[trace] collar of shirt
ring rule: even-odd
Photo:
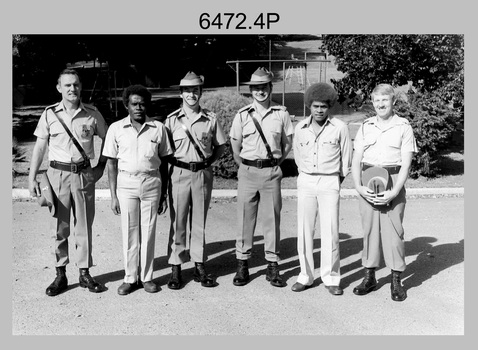
[[[63,101],[60,101],[56,107],[54,109],[55,113],[61,111],[65,111],[66,113],[66,109],[64,105]],[[80,102],[78,108],[75,113],[75,116],[74,114],[73,118],[77,116],[81,111],[82,110],[86,110],[85,107],[81,101]]]
[[[262,118],[266,117],[269,113],[270,112],[274,110],[281,110],[282,108],[282,106],[271,102],[271,104],[262,117]],[[251,105],[249,105],[247,109],[246,109],[248,113],[255,111],[259,114],[256,107],[255,106],[253,102]]]
[[[122,123],[123,128],[126,127],[133,127],[130,116],[128,115],[127,117],[123,118]],[[146,119],[144,125],[147,125],[151,127],[156,127],[155,122],[154,124],[154,119],[147,116],[146,115]]]
[[[197,117],[190,121],[190,123],[191,125],[202,117],[203,117],[209,120],[209,121],[211,120],[210,116],[203,112],[205,111],[200,107],[198,113]],[[186,114],[182,108],[181,108],[178,114],[178,119],[182,117],[186,117],[187,118]]]
[[[394,114],[387,123],[379,123],[378,116],[375,116],[370,118],[365,122],[368,124],[373,125],[382,130],[383,131],[385,131],[399,125],[403,125],[403,122],[399,117],[397,114]]]

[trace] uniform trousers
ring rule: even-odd
[[[51,185],[53,191],[57,197],[56,220],[56,232],[55,245],[56,267],[65,266],[69,263],[69,252],[68,241],[71,231],[71,213],[73,213],[74,225],[73,232],[75,240],[76,258],[76,264],[78,268],[88,268],[93,265],[92,252],[92,228],[95,212],[95,185],[93,173],[91,167],[87,168],[76,174],[71,172],[56,169],[49,167],[47,172]]]
[[[406,201],[406,192],[404,186],[396,198],[395,197],[389,206],[373,206],[359,195],[359,208],[361,216],[363,235],[362,265],[367,268],[374,268],[379,266],[382,251],[385,265],[392,270],[403,272],[406,267],[405,258],[404,235],[404,230],[402,225]],[[390,175],[394,183],[399,174]]]
[[[253,238],[257,220],[259,205],[261,206],[263,215],[261,219],[263,222],[263,227],[265,259],[270,262],[276,262],[280,260],[279,256],[280,250],[280,214],[282,206],[281,188],[282,172],[280,166],[269,167],[260,169],[252,166],[241,164],[238,171],[238,192],[237,197],[238,225],[239,229],[236,238],[236,258],[240,260],[246,260],[251,257],[253,242]]]
[[[339,226],[339,201],[340,181],[338,175],[311,175],[304,173],[300,173],[297,180],[298,196],[297,207],[298,233],[297,246],[300,265],[300,273],[297,279],[298,282],[304,285],[312,285],[314,278],[314,272],[313,241],[316,224],[317,214],[319,219],[320,227],[321,248],[320,253],[320,273],[323,283],[328,286],[337,286],[340,282],[340,277]]]
[[[133,174],[121,171],[118,173],[117,186],[117,193],[120,206],[125,276],[124,283],[135,283],[139,277],[142,282],[152,281],[157,216],[157,212],[161,193],[161,180],[159,176],[159,172],[151,174]]]
[[[170,217],[171,221],[168,250],[168,263],[172,265],[179,265],[191,260],[200,263],[207,261],[207,256],[205,250],[205,233],[207,213],[211,199],[212,188],[213,184],[213,175],[211,167],[194,172],[178,167],[173,166],[172,169],[169,196]]]

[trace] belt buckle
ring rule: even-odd
[[[263,167],[263,161],[260,159],[256,161],[257,167],[260,169],[264,168]]]
[[[76,173],[78,172],[78,168],[79,168],[77,164],[75,163],[71,163],[70,166],[71,172]]]
[[[189,170],[193,172],[196,172],[197,170],[197,164],[195,162],[191,162],[190,164],[189,162]]]

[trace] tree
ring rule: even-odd
[[[341,79],[332,79],[331,81],[339,92],[339,101],[343,101],[360,91],[366,96],[369,96],[374,87],[380,83],[388,83],[396,87],[411,84],[414,88],[409,90],[396,106],[396,113],[410,121],[414,129],[420,153],[413,159],[411,176],[434,176],[438,174],[437,161],[441,155],[451,144],[452,137],[456,132],[463,134],[464,117],[464,35],[325,35],[322,48],[335,58],[337,69],[346,75]]]
[[[343,100],[351,93],[360,90],[368,96],[373,88],[380,83],[386,82],[394,86],[401,86],[412,82],[415,87],[425,92],[436,91],[448,103],[453,103],[454,107],[461,108],[463,104],[464,88],[463,84],[464,70],[464,35],[420,35],[325,35],[322,48],[335,58],[337,69],[345,74],[344,78],[332,81]]]

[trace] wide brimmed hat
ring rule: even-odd
[[[250,81],[242,83],[248,85],[256,85],[265,84],[270,82],[273,80],[274,74],[270,71],[262,67],[260,67],[252,74],[251,79]]]
[[[38,198],[38,202],[42,207],[46,205],[49,209],[52,216],[55,216],[56,212],[55,199],[54,201],[55,195],[53,191],[48,177],[46,173],[44,173],[41,178],[40,185],[41,194]]]
[[[389,178],[389,174],[387,170],[381,167],[373,166],[363,171],[362,176],[362,185],[366,186],[370,189],[376,194],[380,193],[388,189]]]
[[[200,75],[199,76],[194,73],[195,72],[189,71],[185,76],[180,82],[179,86],[181,87],[196,86],[202,86],[204,83],[204,76]]]

